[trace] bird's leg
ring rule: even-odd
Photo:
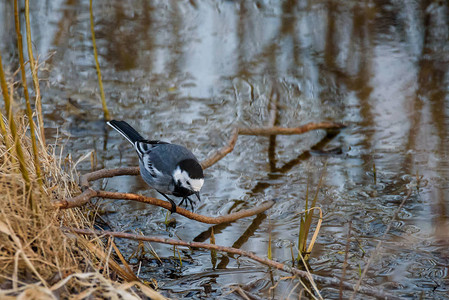
[[[175,213],[176,211],[176,206],[175,202],[166,195],[165,194],[158,191],[161,195],[165,197],[172,205],[171,209],[170,210],[171,213]]]
[[[194,212],[193,201],[189,198],[187,198],[190,204],[192,212]]]
[[[179,206],[181,206],[184,202],[186,200],[185,196],[183,199],[182,197],[181,203],[180,201]]]
[[[194,211],[193,204],[192,205],[193,201],[188,197],[184,197],[180,203],[179,204],[180,207],[185,200],[186,204],[185,203],[186,209],[189,203],[192,211],[192,212]]]

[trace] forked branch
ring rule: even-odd
[[[85,174],[80,177],[80,185],[83,192],[78,196],[60,201],[55,203],[55,207],[64,209],[82,206],[88,202],[91,198],[95,197],[130,200],[142,202],[162,207],[169,210],[171,209],[171,204],[165,201],[154,198],[128,193],[118,193],[95,190],[90,187],[90,182],[99,179],[125,175],[138,175],[140,172],[138,167],[130,167],[128,168],[104,169]],[[286,135],[301,134],[312,130],[323,129],[339,129],[345,127],[342,123],[321,122],[319,123],[310,123],[296,128],[272,127],[248,128],[235,128],[232,132],[231,138],[226,145],[201,162],[203,169],[210,167],[216,163],[228,154],[233,151],[239,135],[259,135],[263,136],[278,135]],[[264,203],[256,208],[241,211],[226,216],[218,217],[209,217],[200,215],[186,210],[180,207],[176,207],[176,212],[186,217],[202,222],[210,224],[216,224],[234,221],[241,218],[251,216],[262,212],[271,207],[274,203],[272,200]]]

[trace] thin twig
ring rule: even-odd
[[[308,272],[293,268],[281,263],[258,256],[253,253],[239,249],[212,244],[197,242],[187,242],[180,240],[176,240],[167,238],[137,235],[128,233],[120,232],[103,231],[86,229],[82,229],[62,227],[63,231],[87,235],[110,236],[135,240],[153,242],[195,248],[200,248],[224,252],[246,257],[263,264],[300,277],[308,279],[311,277],[315,282],[335,286],[339,286],[340,280],[336,278],[330,278],[312,274]],[[360,292],[372,296],[384,299],[400,299],[399,297],[368,287],[359,287]],[[354,285],[347,283],[343,283],[343,288],[350,290],[354,290]]]
[[[356,285],[355,286],[353,294],[351,296],[350,300],[353,300],[358,291],[363,279],[365,276],[371,264],[378,252],[381,246],[383,241],[390,230],[392,225],[396,218],[399,212],[402,208],[404,205],[406,201],[410,197],[412,192],[412,188],[409,188],[407,193],[406,195],[399,206],[396,210],[385,232],[382,236],[373,252],[372,252],[370,257]]]
[[[342,270],[342,274],[340,283],[339,292],[339,296],[341,300],[343,299],[343,289],[342,285],[345,279],[346,271],[348,262],[348,258],[350,242],[350,237],[351,233],[352,223],[350,220],[348,224],[348,229],[346,245],[345,250],[345,256]]]
[[[206,169],[213,165],[224,157],[231,152],[232,152],[237,141],[239,133],[239,129],[235,128],[232,132],[231,138],[230,139],[226,145],[212,155],[201,162],[202,169]]]

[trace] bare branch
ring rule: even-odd
[[[108,178],[117,176],[130,175],[139,175],[140,173],[139,167],[129,167],[127,168],[105,169],[103,169],[92,172],[85,174],[80,177],[80,184],[82,188],[88,187],[90,186],[89,182],[92,181],[104,178]]]
[[[197,242],[188,242],[166,238],[159,237],[145,236],[121,232],[101,231],[97,230],[81,229],[62,227],[62,230],[75,233],[88,235],[111,236],[118,238],[123,238],[141,241],[155,242],[159,243],[196,248],[200,248],[219,251],[247,257],[260,263],[297,276],[302,278],[309,279],[311,276],[315,282],[331,285],[336,287],[340,285],[340,280],[336,278],[332,278],[311,274],[305,271],[294,268],[281,263],[258,256],[253,253],[239,249],[212,244]],[[373,296],[382,299],[400,299],[400,298],[377,289],[361,286],[363,287],[359,287],[359,291],[367,295]],[[354,285],[345,282],[341,285],[348,290],[354,290]]]
[[[231,138],[228,142],[228,144],[222,148],[212,155],[201,162],[201,166],[205,169],[206,169],[213,165],[224,157],[231,152],[232,152],[237,141],[239,133],[239,129],[235,128],[232,133]]]
[[[321,122],[319,123],[308,123],[302,126],[293,128],[277,127],[278,126],[271,127],[249,128],[235,128],[232,133],[231,137],[227,145],[222,148],[212,155],[201,162],[202,167],[205,169],[211,166],[220,160],[228,154],[233,151],[235,145],[237,141],[239,135],[255,135],[260,136],[283,135],[291,135],[302,134],[309,131],[313,130],[324,129],[340,129],[345,127],[345,125],[341,123],[327,122]],[[272,107],[272,112],[270,123],[274,123],[276,111],[275,107]]]
[[[291,135],[302,134],[309,131],[313,130],[324,129],[338,129],[346,127],[343,123],[325,122],[315,123],[311,122],[299,127],[289,128],[275,126],[273,127],[247,128],[239,128],[237,132],[241,135],[255,135],[259,136],[282,135]]]
[[[82,206],[88,202],[89,200],[97,195],[97,191],[94,190],[90,188],[86,188],[80,195],[53,203],[53,207],[61,209],[65,209]]]
[[[103,191],[96,191],[90,187],[90,182],[99,179],[127,175],[136,175],[140,174],[139,167],[127,167],[129,168],[104,169],[85,174],[80,177],[80,185],[83,192],[80,195],[54,203],[54,207],[64,209],[82,206],[88,202],[91,198],[96,197],[131,200],[138,201],[162,207],[170,210],[172,205],[165,201],[139,195],[124,193],[115,193]],[[309,123],[300,127],[292,128],[277,127],[255,128],[235,128],[232,132],[231,138],[225,146],[201,162],[203,169],[210,167],[216,163],[228,154],[233,151],[239,135],[258,135],[267,136],[280,134],[284,135],[301,134],[311,130],[324,129],[336,129],[345,127],[342,123],[324,122],[318,123]],[[262,205],[257,208],[248,210],[222,217],[207,217],[192,213],[182,208],[177,207],[176,212],[192,219],[202,222],[212,224],[217,224],[227,222],[231,222],[237,219],[257,214],[271,207],[275,203],[271,201]],[[276,113],[276,107],[273,103],[272,111],[272,115]]]
[[[71,199],[71,201],[62,201],[55,204],[58,208],[64,209],[81,206],[88,202],[91,198],[96,197],[112,199],[120,199],[136,201],[162,207],[168,210],[172,209],[169,202],[160,199],[129,193],[123,193],[103,191],[98,191],[88,188],[80,195]],[[190,219],[204,223],[211,224],[218,224],[232,222],[236,220],[258,214],[270,208],[274,205],[275,201],[267,201],[258,206],[250,209],[243,210],[223,216],[213,217],[206,216],[194,213],[176,205],[176,213],[184,216]]]

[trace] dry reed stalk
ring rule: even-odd
[[[134,273],[132,269],[124,257],[121,252],[116,245],[113,239],[111,239],[111,244],[120,260],[125,268],[126,273],[132,278],[134,279],[132,280],[128,280],[131,281],[140,281],[140,280]]]
[[[25,9],[26,31],[27,47],[30,65],[33,82],[35,93],[35,104],[38,122],[39,127],[40,139],[39,139],[43,148],[45,148],[46,142],[45,143],[44,126],[41,99],[40,89],[38,77],[37,63],[35,61],[32,49],[31,32],[30,24],[29,7],[29,0],[25,0]]]
[[[95,35],[94,26],[93,5],[93,0],[90,0],[90,26],[91,30],[92,42],[94,54],[96,69],[98,78],[98,82],[99,86],[101,99],[104,115],[105,120],[110,120],[110,116],[106,103],[104,89],[103,87],[101,71],[99,63],[97,49]]]
[[[18,137],[15,122],[12,113],[12,109],[11,105],[12,99],[12,94],[13,93],[9,94],[3,67],[1,52],[0,53],[0,77],[1,87],[5,105],[6,112],[6,116],[9,123],[9,127],[14,144],[17,157],[19,164],[19,169],[22,176],[25,181],[25,185],[27,193],[28,193],[31,187],[31,182],[29,174],[27,169],[25,165],[25,160],[24,155],[20,141]],[[30,201],[29,203],[34,212],[37,212],[37,207],[34,202],[32,197],[30,197]],[[4,137],[5,141],[7,138],[5,135]]]
[[[5,120],[3,114],[0,109],[0,133],[5,146],[7,146],[6,147],[8,154],[11,148],[9,141],[7,132],[6,125],[4,121]],[[1,54],[0,52],[0,56],[1,58]],[[1,160],[0,162],[1,164]]]
[[[17,38],[17,48],[19,55],[19,61],[22,79],[22,83],[26,105],[26,112],[28,117],[33,154],[35,170],[37,176],[37,180],[41,190],[43,186],[42,179],[42,175],[40,167],[37,145],[35,130],[35,125],[33,119],[33,112],[31,108],[27,84],[25,66],[23,52],[23,41],[21,32],[20,28],[20,24],[18,8],[18,0],[14,0],[14,10],[15,26]]]
[[[313,207],[311,208],[306,210],[299,213],[299,214],[304,213],[310,213],[312,218],[314,210],[318,210],[319,212],[319,218],[313,235],[310,241],[309,245],[306,250],[306,242],[308,241],[304,241],[303,247],[302,251],[299,247],[300,251],[300,252],[305,253],[304,258],[306,260],[308,260],[308,256],[309,257],[315,243],[322,224],[323,216],[322,211],[320,207]],[[306,232],[309,232],[310,226],[309,224],[308,231]]]
[[[14,296],[10,296],[10,292],[0,290],[0,299],[9,300],[20,299],[18,300],[27,299],[51,300],[60,299],[143,299],[165,300],[167,299],[147,286],[140,282],[132,282],[120,283],[109,280],[99,273],[91,272],[87,273],[77,273],[71,274],[51,286],[46,288],[36,284],[32,285],[26,285],[18,289]],[[79,286],[83,287],[83,291],[78,294],[75,290],[71,290],[73,286]],[[68,291],[74,292],[69,295]]]
[[[89,250],[90,253],[95,255],[99,259],[103,262],[106,268],[109,267],[119,274],[123,278],[127,281],[131,282],[134,281],[140,281],[134,273],[130,270],[121,268],[119,264],[112,259],[110,253],[106,252],[102,247],[82,237],[77,237],[77,241],[81,243],[85,248]]]
[[[322,212],[321,208],[317,207],[316,204],[318,198],[318,194],[321,187],[325,169],[321,173],[318,185],[316,189],[315,195],[312,201],[311,208],[308,208],[309,184],[307,184],[306,190],[306,194],[305,211],[299,213],[305,215],[301,217],[300,227],[298,241],[298,262],[300,257],[300,254],[304,256],[304,260],[308,260],[314,245],[321,226],[322,220]],[[318,221],[317,226],[310,242],[309,247],[307,247],[307,239],[309,234],[314,212],[315,209],[319,210],[320,217]],[[326,167],[327,163],[326,162],[325,167]]]

